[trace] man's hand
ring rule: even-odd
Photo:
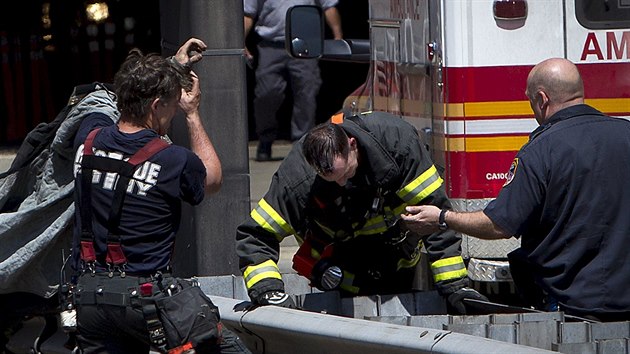
[[[287,294],[283,292],[275,290],[277,291],[270,291],[263,294],[258,297],[259,298],[254,300],[257,304],[265,306],[268,305],[273,305],[287,308],[296,309],[297,307],[294,302],[292,298]]]
[[[439,224],[439,216],[441,209],[432,205],[423,205],[419,206],[406,206],[406,214],[402,214],[401,217],[405,222],[406,227],[413,232],[422,235],[427,235],[439,231],[438,222]]]
[[[253,54],[249,51],[247,47],[245,47],[245,52],[246,64],[247,64],[249,68],[254,69],[254,58]]]
[[[466,307],[463,300],[466,299],[472,299],[484,301],[489,301],[486,297],[475,290],[471,288],[464,287],[448,295],[447,300],[450,305],[460,314],[465,315],[466,313]]]
[[[214,193],[218,191],[222,184],[222,170],[220,161],[212,143],[209,138],[204,127],[199,113],[199,109],[201,94],[198,77],[192,70],[190,74],[191,87],[182,89],[179,106],[185,114],[186,123],[188,128],[190,147],[193,152],[200,158],[206,169],[205,190],[208,193]]]
[[[202,53],[207,47],[205,43],[199,39],[195,38],[190,38],[180,47],[174,57],[177,62],[186,67],[190,68],[192,64],[197,62],[202,59]]]
[[[514,234],[505,231],[488,217],[483,210],[472,212],[455,212],[449,210],[445,215],[445,220],[449,228],[467,235],[478,238],[491,240],[496,239],[509,238]],[[421,235],[428,235],[439,231],[439,218],[441,209],[435,206],[429,205],[422,205],[418,206],[406,206],[406,214],[402,214],[401,217],[408,229]]]
[[[190,90],[183,88],[179,103],[179,106],[189,119],[193,116],[193,113],[197,112],[200,104],[201,93],[199,85],[199,80],[197,75],[191,70],[190,75],[192,84]]]

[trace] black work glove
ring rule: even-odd
[[[464,303],[463,299],[472,299],[484,301],[489,301],[486,297],[475,290],[467,287],[462,288],[452,293],[447,296],[447,300],[451,307],[455,309],[458,313],[463,315],[466,314],[466,307]]]
[[[291,296],[281,291],[275,290],[266,292],[261,295],[256,299],[256,303],[263,306],[270,305],[274,305],[287,308],[296,309],[297,307]]]

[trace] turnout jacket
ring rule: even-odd
[[[386,277],[399,272],[413,270],[420,257],[420,249],[424,243],[436,286],[443,295],[467,285],[467,273],[461,254],[461,237],[453,231],[449,230],[427,235],[416,235],[405,232],[400,216],[408,205],[430,204],[450,209],[451,205],[445,193],[443,181],[429,156],[414,127],[398,117],[382,112],[374,112],[346,118],[340,125],[349,136],[357,140],[359,161],[356,173],[344,187],[320,178],[302,155],[302,139],[295,144],[272,178],[269,189],[244,222],[237,227],[236,247],[240,265],[251,298],[255,298],[267,291],[276,290],[285,291],[278,265],[280,241],[293,234],[301,245],[310,234],[334,244],[336,250],[333,256],[344,272],[344,281],[340,290],[352,294],[362,294],[361,285],[369,287],[370,277],[364,273]],[[321,255],[321,249],[312,249],[314,259]],[[364,275],[363,280],[355,279],[360,274]],[[406,292],[412,289],[410,281]]]

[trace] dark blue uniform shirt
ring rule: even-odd
[[[143,274],[152,274],[159,270],[165,270],[170,263],[176,233],[180,223],[182,200],[193,205],[199,204],[203,200],[206,171],[202,162],[192,151],[176,145],[172,145],[156,154],[136,170],[125,197],[120,225],[123,251],[128,261],[126,271],[130,273]],[[81,200],[80,165],[84,142],[89,132],[97,127],[104,127],[95,138],[93,145],[95,154],[121,155],[125,158],[129,158],[143,146],[159,135],[154,130],[146,129],[131,134],[121,133],[107,116],[99,114],[91,114],[82,122],[75,139],[75,205],[79,205]],[[99,270],[107,269],[104,261],[108,219],[113,197],[113,174],[101,174],[95,170],[92,185],[92,221]],[[81,220],[78,207],[76,210],[73,248],[74,252],[75,266],[79,267],[78,246],[81,234]]]
[[[585,313],[630,312],[630,121],[609,117],[586,105],[577,105],[559,111],[531,134],[529,142],[519,151],[512,166],[508,180],[496,199],[487,206],[485,213],[492,221],[506,231],[521,238],[520,254],[542,288],[565,308]]]

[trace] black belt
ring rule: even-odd
[[[283,48],[285,48],[285,42],[283,41],[276,41],[262,40],[259,44],[259,46],[264,47]]]
[[[95,273],[93,277],[90,273],[85,273],[80,277],[75,295],[75,303],[78,305],[93,305],[98,304],[118,306],[128,306],[139,305],[139,300],[142,295],[140,292],[140,285],[147,283],[154,283],[152,296],[159,293],[163,287],[167,287],[171,284],[177,284],[177,280],[168,274],[145,276],[136,276],[128,275],[124,278],[119,276],[109,277],[109,273],[103,272],[101,273]],[[156,286],[160,281],[162,286]]]

